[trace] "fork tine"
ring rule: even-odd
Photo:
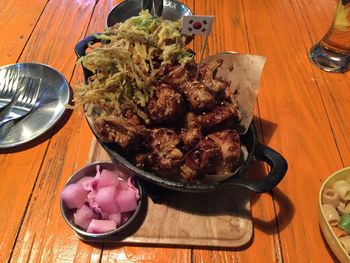
[[[41,78],[31,77],[26,77],[25,83],[20,89],[17,96],[15,101],[11,107],[9,111],[0,122],[0,127],[2,127],[5,123],[19,119],[24,117],[30,113],[34,109],[38,96],[42,80]]]
[[[8,85],[10,86],[9,91],[12,94],[17,90],[19,77],[18,74],[19,76],[19,68],[16,67],[12,72],[12,77],[11,75],[12,81],[12,85]]]
[[[14,69],[10,68],[6,68],[6,69],[1,70],[1,78],[3,81],[1,83],[1,94],[6,94],[8,78],[10,74],[10,72]]]
[[[20,98],[19,99],[20,102],[25,105],[31,105],[32,103],[32,101],[36,101],[41,82],[41,79],[35,78],[31,77],[33,78],[29,78],[27,85],[26,83],[26,88],[24,92],[22,93]]]
[[[14,73],[14,69],[12,68],[10,68],[7,73],[5,77],[5,79],[7,83],[5,83],[6,87],[6,91],[5,89],[6,93],[7,93],[13,84],[14,80],[16,79],[14,78],[13,77]]]
[[[41,78],[36,78],[33,80],[31,92],[28,98],[27,102],[30,106],[34,106],[35,103],[37,99],[39,91],[41,84]]]
[[[26,77],[26,80],[24,82],[24,89],[18,98],[18,102],[22,104],[26,103],[26,101],[29,95],[32,88],[32,86],[33,78],[29,77]]]
[[[40,77],[37,81],[36,85],[35,86],[36,88],[34,93],[33,91],[33,95],[31,99],[31,104],[34,105],[35,105],[36,102],[38,97],[41,86],[42,80]]]
[[[0,72],[0,81],[1,79],[0,84],[1,84],[0,87],[0,93],[2,93],[3,89],[4,91],[5,83],[5,79],[6,81],[5,77],[7,72],[7,69],[2,69]]]
[[[28,81],[26,77],[23,84],[25,84],[20,88],[18,98],[17,96],[17,100],[18,102],[22,101],[27,88],[27,83]]]
[[[32,92],[34,88],[33,82],[34,84],[34,78],[30,78],[27,84],[27,87],[23,95],[23,99],[20,101],[24,104],[27,104],[30,98]]]
[[[6,96],[10,96],[16,90],[17,86],[18,76],[19,68],[15,67],[16,68],[10,67],[12,68],[8,68],[5,73],[3,85],[3,94]]]

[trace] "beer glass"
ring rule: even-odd
[[[350,0],[338,0],[338,2],[335,16],[333,20],[332,24],[327,32],[321,40],[311,48],[309,55],[312,62],[318,67],[324,70],[329,72],[333,72],[342,73],[350,69]]]

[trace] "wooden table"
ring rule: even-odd
[[[36,140],[19,147],[1,151],[0,160],[1,187],[0,192],[0,262],[109,262],[113,261],[122,262],[329,262],[337,260],[326,244],[320,231],[317,210],[318,192],[323,181],[334,171],[350,164],[350,102],[350,72],[343,74],[330,74],[317,69],[308,61],[308,52],[311,45],[323,36],[331,22],[337,3],[333,0],[248,0],[244,1],[186,0],[186,4],[198,15],[216,15],[207,54],[230,50],[266,56],[267,61],[262,75],[254,122],[259,129],[260,141],[284,155],[290,165],[284,180],[270,194],[251,194],[251,201],[254,232],[252,240],[244,247],[232,249],[135,245],[88,244],[80,241],[62,219],[59,206],[59,194],[69,176],[87,162],[92,135],[80,110],[69,113],[52,129]],[[83,78],[81,68],[75,65],[76,58],[73,49],[77,42],[92,32],[99,32],[105,27],[108,11],[119,1],[105,0],[85,0],[81,1],[65,0],[1,0],[0,5],[0,65],[22,62],[38,62],[47,64],[62,72],[74,90]],[[259,173],[266,173],[268,168],[262,165]],[[254,169],[247,174],[255,176]]]

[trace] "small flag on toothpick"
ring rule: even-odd
[[[187,35],[192,35],[201,34],[205,35],[205,39],[201,49],[200,59],[197,68],[195,79],[198,79],[199,70],[202,64],[204,51],[207,45],[208,39],[211,29],[214,17],[215,16],[195,16],[191,15],[193,16],[183,16],[182,21],[182,28],[181,33]]]
[[[191,15],[193,16],[183,16],[181,33],[184,34],[189,35],[200,34],[209,35],[209,34],[211,30],[212,24],[214,17],[212,16],[197,16]]]

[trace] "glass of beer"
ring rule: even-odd
[[[318,67],[326,71],[331,72],[344,73],[350,69],[350,0],[338,0],[338,2],[335,16],[333,20],[332,24],[327,32],[321,40],[311,48],[309,56],[312,62]]]

